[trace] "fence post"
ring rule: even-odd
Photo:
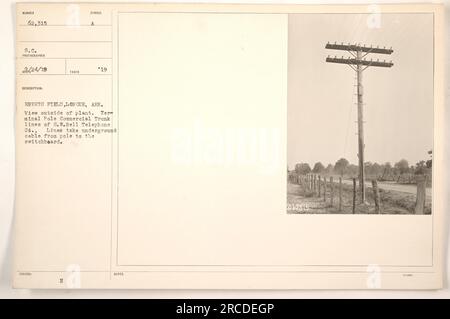
[[[331,175],[330,180],[330,202],[331,206],[333,206],[334,194],[334,187],[333,178]]]
[[[339,177],[339,211],[343,210],[342,209],[342,177]]]
[[[320,199],[321,195],[321,177],[322,176],[318,175],[318,196]]]
[[[425,203],[426,197],[426,176],[424,175],[419,175],[416,177],[417,187],[416,203],[415,208],[415,214],[424,214]]]
[[[355,210],[356,198],[356,178],[353,178],[353,200],[352,209],[352,213],[355,214]]]
[[[326,202],[326,178],[324,175],[323,180],[323,187],[324,185],[323,192],[323,201]]]
[[[372,187],[374,196],[375,206],[375,212],[376,214],[380,214],[381,213],[380,204],[380,197],[377,182],[378,181],[374,179],[373,181],[372,179]]]

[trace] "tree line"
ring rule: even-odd
[[[430,158],[426,160],[422,160],[413,165],[411,165],[406,159],[402,159],[392,165],[390,162],[383,163],[369,162],[364,162],[365,172],[367,176],[374,176],[381,179],[407,174],[418,175],[427,174],[431,174],[432,166],[432,151],[428,152]],[[334,174],[352,176],[357,176],[359,173],[358,166],[350,163],[346,158],[339,158],[334,165],[330,163],[326,166],[320,162],[316,162],[311,169],[309,163],[297,163],[294,169],[297,174],[303,174],[301,175],[312,173],[329,175]]]

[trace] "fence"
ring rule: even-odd
[[[335,181],[333,176],[327,176],[316,174],[311,174],[301,175],[293,173],[288,175],[288,178],[291,183],[302,185],[312,192],[312,195],[323,199],[324,204],[332,207],[337,206],[338,211],[342,211],[343,205],[343,184],[342,177],[339,177],[337,182]],[[425,208],[427,175],[418,175],[415,177],[417,185],[416,200],[414,211],[414,214],[424,214]],[[379,189],[377,180],[373,179],[371,183],[373,195],[374,207],[375,214],[382,214],[382,208]],[[357,187],[356,178],[352,178],[352,213],[355,213],[357,205]]]

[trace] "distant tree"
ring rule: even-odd
[[[382,166],[380,164],[376,163],[366,162],[365,165],[365,170],[366,174],[372,176],[376,176],[376,177],[382,174],[383,170]]]
[[[393,169],[392,166],[390,162],[386,162],[386,163],[382,165],[382,179],[385,179],[387,175],[388,176],[391,176],[393,172],[392,173]]]
[[[377,177],[381,175],[382,175],[383,169],[381,165],[377,163],[374,163],[372,166],[372,174],[376,176]]]
[[[416,162],[416,166],[414,170],[414,174],[419,175],[425,174],[427,171],[427,169],[426,162],[422,160],[417,163]]]
[[[353,164],[349,164],[347,167],[346,171],[348,175],[353,176],[357,176],[359,172],[358,167],[358,166]]]
[[[399,162],[395,163],[394,167],[399,174],[403,174],[408,173],[409,169],[409,164],[407,160],[403,159],[402,158]]]
[[[305,163],[299,163],[295,165],[295,172],[302,175],[307,174],[311,172],[311,168],[310,168],[309,164]]]
[[[329,175],[332,174],[333,174],[334,170],[334,166],[332,164],[328,164],[325,170],[325,173]]]
[[[320,162],[316,162],[312,171],[315,173],[320,173],[324,171],[325,169],[324,165]]]
[[[334,167],[335,172],[339,173],[341,176],[344,175],[346,169],[349,164],[348,160],[344,159],[346,158],[340,158],[336,163]]]
[[[427,154],[429,154],[431,158],[430,159],[426,161],[426,164],[427,168],[431,169],[432,167],[432,157],[433,151],[431,150],[427,152],[429,153]]]

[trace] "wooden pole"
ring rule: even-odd
[[[372,180],[372,187],[374,196],[375,206],[375,212],[376,214],[380,214],[381,213],[380,204],[380,198],[379,191],[377,183],[377,180],[373,179],[375,180]]]
[[[330,180],[330,202],[331,206],[333,206],[334,194],[334,187],[333,178],[331,175]]]
[[[316,174],[314,174],[313,177],[313,190],[315,194],[316,191]]]
[[[363,71],[362,67],[359,63],[356,68],[357,78],[357,95],[358,117],[358,148],[359,170],[359,184],[361,195],[361,203],[365,203],[365,186],[364,157],[364,133],[363,104],[363,94],[362,75]],[[357,50],[357,59],[360,60],[362,59],[362,52]]]
[[[323,187],[324,185],[323,190],[323,201],[326,202],[326,178],[324,175],[323,180]]]
[[[355,214],[355,210],[356,198],[356,178],[353,178],[353,198],[352,213]]]
[[[389,55],[393,53],[393,49],[379,48],[375,48],[358,45],[333,44],[327,43],[325,47],[326,49],[339,50],[343,50],[352,54],[351,58],[343,57],[339,58],[330,56],[326,58],[326,62],[335,63],[346,64],[356,71],[357,87],[358,126],[358,143],[359,175],[360,199],[362,203],[365,203],[365,188],[364,155],[364,150],[365,146],[364,141],[363,91],[363,71],[369,67],[384,67],[389,68],[393,66],[393,62],[379,61],[368,61],[367,54],[372,53],[387,54]]]
[[[342,211],[342,177],[339,177],[339,211]]]
[[[426,199],[426,176],[424,175],[419,175],[416,177],[417,187],[416,203],[415,208],[415,214],[424,214],[425,203]]]

